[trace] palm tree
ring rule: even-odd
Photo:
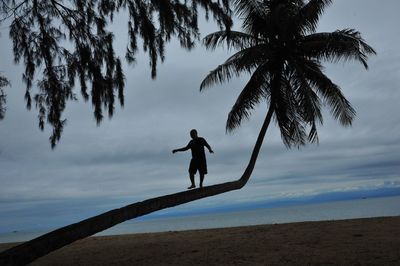
[[[127,220],[162,209],[171,207],[188,202],[242,188],[248,181],[254,168],[266,132],[272,118],[278,124],[284,143],[289,147],[303,145],[307,140],[311,142],[317,141],[317,125],[322,123],[321,107],[324,102],[330,108],[333,116],[344,126],[350,125],[356,113],[338,87],[322,72],[321,60],[334,61],[352,59],[358,60],[367,68],[367,56],[376,52],[365,43],[358,32],[349,29],[328,33],[315,33],[317,22],[324,9],[332,1],[328,0],[313,0],[306,2],[302,0],[235,0],[236,11],[243,20],[243,32],[221,31],[208,35],[204,40],[205,46],[212,49],[224,43],[238,51],[225,62],[212,71],[201,84],[201,89],[219,82],[227,81],[233,76],[248,72],[251,76],[229,114],[227,124],[227,130],[231,131],[239,126],[244,118],[248,118],[252,109],[263,100],[267,101],[269,107],[247,167],[239,180],[155,198],[125,206],[54,231],[4,252],[0,256],[0,265],[16,265],[29,263],[39,257],[68,244],[106,229]]]
[[[232,131],[238,127],[244,119],[248,119],[252,111],[261,101],[265,100],[269,107],[266,120],[274,119],[278,125],[284,144],[289,147],[303,145],[307,142],[318,142],[317,125],[323,123],[321,111],[321,106],[326,105],[330,108],[331,114],[344,126],[350,126],[355,115],[355,111],[343,95],[339,86],[335,84],[324,74],[321,61],[355,60],[361,62],[367,70],[367,56],[376,53],[361,37],[360,33],[352,29],[347,29],[326,33],[316,33],[317,23],[322,12],[333,1],[329,0],[294,1],[290,0],[236,0],[236,11],[244,21],[243,32],[229,31],[221,31],[213,33],[205,37],[204,43],[207,48],[214,49],[218,46],[226,43],[229,48],[237,49],[237,52],[208,74],[201,84],[201,90],[216,83],[226,81],[235,76],[239,76],[244,72],[250,73],[251,77],[243,89],[228,116],[226,127],[227,131]],[[268,123],[263,125],[262,131],[266,130]]]

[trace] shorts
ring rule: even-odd
[[[191,159],[190,165],[189,168],[189,173],[192,174],[196,174],[197,170],[199,173],[199,174],[206,175],[207,173],[207,165],[205,160],[199,160]]]

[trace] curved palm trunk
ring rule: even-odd
[[[33,261],[38,258],[73,242],[87,237],[123,222],[155,211],[175,206],[203,198],[212,196],[241,188],[246,184],[250,177],[253,170],[265,135],[273,114],[273,109],[271,105],[261,129],[251,156],[249,163],[240,179],[234,181],[183,192],[163,196],[139,202],[101,214],[74,224],[69,225],[41,236],[5,251],[0,254],[0,265],[24,265]]]

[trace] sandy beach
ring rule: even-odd
[[[388,217],[334,221],[311,222],[271,225],[265,225],[215,229],[168,232],[97,237],[93,237],[76,242],[34,262],[32,265],[400,265],[400,217]],[[0,244],[0,252],[15,244]]]

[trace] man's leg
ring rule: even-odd
[[[195,161],[192,159],[191,159],[189,167],[189,172],[188,170],[189,174],[191,183],[191,186],[187,188],[190,189],[195,188],[195,181],[194,176],[196,172],[197,168],[196,167]]]
[[[194,173],[189,173],[190,176],[191,186],[187,188],[190,189],[195,188],[195,180]]]
[[[202,173],[200,173],[200,188],[204,187],[203,186],[204,174]]]

